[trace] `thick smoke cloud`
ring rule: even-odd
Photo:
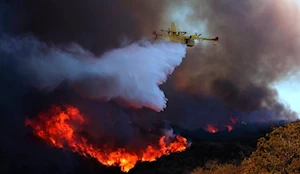
[[[170,9],[183,5],[189,12],[185,19],[186,26],[177,26],[184,29],[204,21],[207,35],[220,37],[219,44],[215,47],[199,44],[194,48],[188,50],[187,57],[167,85],[164,85],[164,90],[169,98],[169,107],[166,112],[156,116],[188,126],[193,123],[198,124],[226,118],[232,113],[240,114],[265,110],[270,111],[275,110],[280,116],[274,113],[273,118],[294,118],[277,100],[277,92],[268,87],[274,82],[298,67],[299,61],[299,52],[297,48],[299,44],[298,31],[299,27],[296,22],[300,15],[292,1],[229,1],[225,2],[211,1],[191,1],[187,2],[179,1],[171,4],[167,1],[157,3],[132,1],[125,3],[121,1],[98,1],[90,0],[86,2],[80,1],[29,1],[12,1],[8,4],[2,5],[1,12],[2,30],[17,35],[30,33],[47,44],[64,45],[74,42],[82,46],[84,50],[89,50],[98,57],[105,51],[120,45],[126,37],[130,42],[135,41],[148,34],[154,29],[160,29],[162,25],[169,23],[172,15]],[[81,86],[73,84],[79,91]],[[183,92],[174,91],[173,86]],[[80,53],[79,57],[83,55],[88,53]]]
[[[148,36],[155,28],[160,21],[160,11],[163,11],[163,6],[154,4],[163,4],[159,1],[144,2],[133,0],[128,1],[114,0],[111,1],[107,0],[100,1],[96,0],[89,0],[85,1],[77,0],[52,1],[48,0],[30,0],[22,1],[15,2],[16,6],[20,6],[18,10],[21,14],[17,15],[21,21],[19,24],[19,29],[21,33],[31,33],[33,34],[43,41],[58,44],[66,44],[75,42],[82,46],[84,49],[88,49],[97,54],[102,54],[103,52],[117,47],[124,42],[131,42],[139,40],[144,36]]]
[[[190,78],[178,78],[188,83],[181,82],[187,86],[190,84],[201,89],[207,87],[207,83],[211,84],[216,79],[223,79],[231,81],[237,86],[244,88],[251,84],[258,84],[267,85],[277,80],[285,75],[289,72],[297,69],[300,63],[299,54],[299,25],[294,22],[300,19],[299,10],[292,1],[280,2],[282,1],[266,1],[262,2],[256,1],[237,1],[233,0],[224,2],[208,1],[195,2],[190,4],[190,8],[193,12],[194,18],[202,19],[207,21],[207,31],[212,34],[222,37],[217,48],[211,47],[190,50],[188,54],[189,58],[183,65],[178,72],[179,75],[183,73]],[[196,78],[199,82],[201,78],[201,83],[197,83]],[[195,82],[191,84],[191,80]]]
[[[193,48],[188,50],[187,55],[181,66],[177,68],[174,74],[164,87],[165,92],[169,99],[169,109],[157,116],[188,127],[197,123],[202,124],[215,120],[227,119],[234,112],[236,116],[259,110],[275,110],[279,113],[290,113],[287,109],[278,102],[276,91],[269,86],[297,68],[299,63],[299,52],[297,48],[299,44],[298,31],[299,25],[293,21],[298,21],[299,13],[293,1],[267,1],[263,2],[257,1],[239,1],[233,0],[225,2],[211,1],[171,1],[148,2],[130,1],[100,1],[90,0],[85,2],[81,1],[49,1],[45,0],[39,1],[30,0],[26,1],[19,1],[15,0],[5,5],[5,30],[15,34],[32,34],[47,44],[66,45],[75,42],[98,57],[106,51],[117,47],[123,43],[130,43],[136,41],[145,36],[149,36],[152,30],[168,27],[172,18],[182,30],[195,31],[203,31],[202,36],[219,36],[220,40],[216,48],[201,42]],[[274,114],[274,119],[283,119],[294,118],[294,114]],[[216,115],[215,110],[220,110]],[[195,124],[194,128],[200,127]]]
[[[176,10],[168,10],[175,12],[164,18],[180,19],[185,20],[179,22],[187,25],[179,26],[183,31],[186,26],[188,30],[202,30],[203,26],[194,26],[202,21],[207,33],[202,33],[203,36],[220,36],[220,41],[216,47],[205,44],[199,44],[194,48],[188,49],[186,59],[176,71],[172,79],[172,83],[178,91],[190,93],[195,98],[196,94],[198,99],[187,99],[188,95],[183,97],[177,96],[169,100],[198,100],[200,105],[207,105],[211,97],[216,96],[222,100],[222,104],[217,107],[208,104],[208,110],[212,110],[225,107],[222,114],[197,109],[178,109],[180,102],[174,106],[170,103],[171,108],[165,111],[179,110],[183,113],[191,110],[195,116],[190,116],[191,122],[187,123],[188,127],[198,127],[193,123],[196,120],[203,120],[212,121],[209,117],[214,118],[215,122],[222,122],[222,120],[232,114],[243,119],[246,114],[248,120],[267,117],[271,114],[271,118],[275,120],[286,119],[296,119],[295,113],[291,112],[278,101],[277,92],[270,87],[275,82],[289,75],[293,75],[299,68],[300,62],[300,55],[299,50],[300,44],[299,31],[300,25],[294,22],[299,21],[300,13],[294,1],[243,1],[231,0],[226,2],[212,1],[195,1],[183,2],[179,1],[178,5],[173,4],[173,9],[180,9],[181,6],[187,9],[186,16],[182,16],[176,14]],[[179,124],[186,121],[186,119],[174,116]],[[201,102],[205,97],[207,102]],[[263,111],[264,114],[254,114]]]

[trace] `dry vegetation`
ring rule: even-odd
[[[215,161],[213,161],[208,163],[203,167],[199,167],[195,169],[190,173],[193,174],[238,174],[242,173],[242,169],[241,168],[236,166],[232,164],[228,164],[220,165],[216,163],[218,162]]]
[[[282,127],[275,128],[272,132],[268,134],[264,137],[259,139],[257,145],[257,150],[253,152],[249,158],[244,159],[241,166],[237,166],[230,164],[220,165],[215,162],[211,162],[207,164],[203,167],[199,167],[193,170],[190,174],[261,174],[259,173],[268,174],[300,174],[300,122],[296,122],[294,123],[290,123]]]

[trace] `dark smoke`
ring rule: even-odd
[[[155,28],[150,28],[144,32],[144,26],[152,27],[155,26],[159,23],[159,13],[153,13],[154,10],[158,12],[162,10],[160,6],[154,6],[147,2],[142,2],[134,0],[128,1],[112,0],[114,1],[106,0],[101,1],[93,0],[84,1],[76,0],[69,0],[59,1],[43,0],[39,1],[35,0],[26,0],[18,2],[23,6],[21,7],[22,14],[17,17],[27,16],[20,28],[22,33],[32,33],[43,41],[50,42],[57,44],[67,44],[71,42],[75,42],[79,44],[84,48],[100,54],[104,51],[114,48],[127,41],[130,42],[139,40]]]
[[[270,117],[275,120],[286,119],[296,119],[295,113],[291,112],[278,102],[277,92],[270,87],[273,83],[287,75],[291,74],[299,68],[300,60],[300,55],[298,49],[300,45],[299,30],[299,25],[294,22],[299,20],[299,11],[293,1],[243,1],[232,0],[224,2],[212,1],[194,1],[190,3],[184,3],[177,5],[188,4],[190,11],[190,15],[185,18],[191,25],[199,20],[206,21],[206,29],[210,35],[220,36],[218,47],[204,46],[200,44],[196,48],[188,50],[187,54],[187,58],[176,71],[174,74],[173,83],[178,90],[185,91],[203,98],[203,96],[216,96],[222,100],[226,108],[226,113],[223,109],[223,114],[216,114],[212,111],[207,113],[202,110],[196,111],[197,119],[204,120],[211,116],[217,122],[225,117],[229,117],[230,113],[236,114],[237,117],[244,115],[256,115],[255,112],[264,112],[259,117]],[[219,107],[208,105],[209,110],[219,109]],[[207,105],[208,100],[201,105]],[[252,120],[250,116],[247,120]]]
[[[298,67],[300,62],[298,49],[299,45],[299,25],[294,23],[298,18],[299,11],[296,6],[291,6],[293,1],[288,1],[284,3],[280,1],[267,1],[263,2],[255,1],[240,1],[232,0],[224,2],[210,1],[191,4],[191,8],[194,12],[193,14],[199,18],[208,21],[207,26],[208,33],[222,37],[218,48],[210,47],[204,50],[198,49],[192,49],[190,52],[190,59],[186,61],[180,69],[187,71],[185,67],[189,67],[189,71],[194,77],[197,73],[196,80],[202,81],[198,85],[201,89],[206,83],[210,83],[216,79],[225,79],[231,81],[240,88],[244,88],[250,84],[258,84],[267,85],[280,78],[288,72],[294,70]],[[182,72],[178,70],[178,75]]]

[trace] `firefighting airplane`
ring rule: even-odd
[[[194,34],[189,36],[184,36],[187,32],[180,31],[179,27],[176,32],[176,29],[175,24],[173,21],[171,24],[171,30],[169,27],[168,30],[162,30],[160,31],[167,32],[167,34],[159,34],[154,31],[151,33],[155,35],[155,39],[157,39],[157,36],[168,37],[169,37],[171,41],[175,42],[179,42],[180,43],[185,44],[189,47],[193,47],[195,44],[195,40],[199,40],[201,41],[206,40],[213,41],[213,45],[216,45],[218,40],[218,37],[212,38],[206,38],[198,37],[202,34],[197,35],[197,33]]]

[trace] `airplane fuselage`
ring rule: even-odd
[[[195,45],[195,41],[194,40],[189,38],[189,37],[182,36],[172,35],[171,37],[170,35],[170,40],[174,42],[178,42],[184,44],[185,44],[189,47],[193,47]]]
[[[218,40],[218,37],[214,38],[208,38],[198,37],[202,34],[198,35],[195,32],[195,34],[188,36],[184,35],[188,32],[180,31],[180,29],[176,29],[175,26],[174,22],[172,22],[171,25],[171,30],[169,27],[168,30],[162,30],[160,31],[167,32],[167,34],[159,34],[154,31],[153,32],[152,34],[156,35],[155,40],[157,36],[167,37],[170,38],[170,41],[175,42],[176,42],[187,45],[189,47],[193,47],[195,44],[195,40],[202,40],[200,41],[206,40],[213,41],[213,45],[217,45],[216,44]]]

